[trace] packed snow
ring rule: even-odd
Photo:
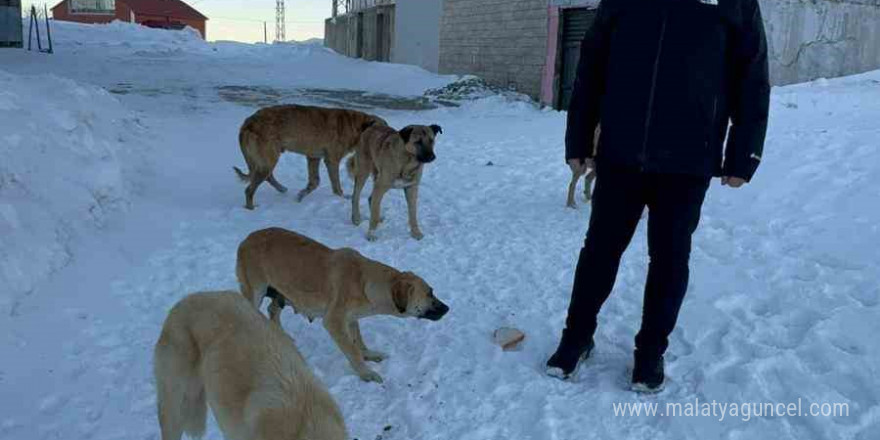
[[[880,196],[880,72],[775,89],[764,163],[754,181],[740,191],[712,185],[695,239],[690,290],[667,357],[668,387],[658,396],[640,396],[627,389],[633,338],[638,329],[647,260],[644,223],[624,258],[615,292],[602,311],[595,353],[570,384],[543,375],[542,368],[560,334],[590,207],[584,201],[577,210],[564,208],[569,172],[563,161],[564,114],[498,94],[415,111],[394,102],[419,102],[426,90],[443,88],[457,79],[410,67],[352,60],[311,44],[255,45],[203,42],[190,33],[154,30],[118,23],[102,26],[54,23],[56,55],[0,50],[0,302],[0,439],[159,440],[151,366],[152,348],[168,309],[189,292],[237,287],[234,271],[236,246],[249,232],[272,225],[293,229],[334,247],[352,246],[369,257],[423,276],[452,310],[438,323],[375,317],[362,322],[366,343],[392,356],[374,367],[386,379],[383,385],[360,382],[322,327],[286,310],[282,321],[313,369],[339,403],[353,440],[444,439],[877,439],[880,432]],[[378,243],[365,240],[366,225],[351,226],[349,201],[333,196],[325,174],[321,188],[301,203],[264,185],[256,195],[257,211],[243,210],[244,194],[230,167],[243,164],[236,137],[240,123],[260,105],[277,102],[315,102],[335,90],[343,103],[353,90],[386,97],[372,110],[397,127],[412,123],[440,124],[437,161],[426,168],[419,201],[424,241],[409,238],[403,194],[388,195]],[[850,414],[825,417],[719,417],[615,416],[614,403],[687,403],[696,401],[732,403],[845,403]],[[292,190],[306,185],[304,158],[287,154],[275,172]],[[502,326],[520,329],[527,335],[519,351],[504,351],[493,342],[493,332]],[[205,438],[223,438],[212,423]],[[223,94],[235,86],[235,100]]]

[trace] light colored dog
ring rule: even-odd
[[[572,173],[572,177],[569,186],[567,201],[567,206],[571,208],[576,208],[575,195],[576,187],[579,180],[583,175],[584,179],[584,194],[586,200],[590,200],[592,196],[591,186],[596,176],[595,163],[591,161],[592,166],[585,164],[581,164],[580,166],[576,166],[569,164]],[[598,144],[601,131],[601,127],[597,126],[594,137],[593,152],[593,157],[595,157],[598,151]]]
[[[259,313],[237,291],[191,294],[173,307],[166,320],[154,352],[154,371],[157,389],[158,415],[162,440],[180,440],[183,432],[193,438],[201,437],[205,430],[207,411],[209,405],[225,438],[256,440],[348,440],[343,418],[334,400],[323,386],[313,375],[290,337]]]
[[[264,181],[268,181],[276,190],[283,193],[288,190],[274,178],[274,170],[282,153],[290,151],[306,155],[308,162],[308,186],[299,192],[296,200],[300,201],[319,186],[319,163],[322,158],[327,168],[334,194],[343,197],[339,173],[339,166],[343,158],[354,149],[366,124],[388,125],[383,119],[373,115],[351,110],[292,105],[283,105],[261,109],[247,119],[240,130],[239,143],[249,170],[247,174],[237,167],[233,167],[241,180],[249,183],[246,192],[246,209],[254,209],[253,197],[257,189]]]
[[[443,132],[439,125],[426,126],[410,125],[399,131],[384,125],[371,124],[363,132],[354,155],[347,161],[347,171],[355,179],[352,201],[352,223],[359,226],[361,219],[359,201],[361,192],[369,176],[373,174],[373,190],[369,198],[371,218],[367,237],[371,242],[376,240],[376,230],[381,220],[381,202],[386,192],[393,188],[404,189],[408,208],[409,224],[412,237],[420,241],[423,236],[418,224],[417,212],[418,206],[418,192],[424,164],[433,162],[436,157],[434,150],[436,136]]]
[[[274,299],[269,308],[270,318],[280,325],[280,312],[286,303],[290,304],[295,312],[306,316],[310,320],[323,317],[323,325],[362,380],[382,382],[381,376],[369,368],[365,361],[381,362],[386,355],[366,348],[357,320],[371,316],[382,315],[422,318],[435,321],[441,319],[450,309],[434,296],[432,288],[421,278],[410,272],[403,272],[366,258],[353,249],[346,248],[334,250],[300,234],[279,228],[271,228],[251,233],[238,248],[237,274],[243,295],[258,309],[264,295]]]

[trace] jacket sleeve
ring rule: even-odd
[[[739,177],[749,181],[755,173],[760,163],[767,129],[770,95],[767,44],[764,27],[759,5],[757,0],[744,0],[744,21],[734,37],[731,54],[732,73],[730,118],[731,124],[724,160],[723,175],[731,177]]]
[[[572,96],[567,116],[567,127],[565,140],[566,148],[566,160],[590,158],[594,156],[593,145],[596,127],[600,120],[600,104],[604,93],[610,40],[612,29],[612,16],[610,3],[614,0],[601,0],[595,20],[586,35],[581,46],[580,57]]]

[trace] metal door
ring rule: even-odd
[[[583,39],[594,20],[596,13],[596,9],[580,8],[569,8],[563,10],[561,24],[561,73],[559,81],[559,89],[557,95],[558,109],[567,110],[570,103],[580,55],[581,44]]]

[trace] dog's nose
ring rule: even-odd
[[[426,312],[423,316],[426,319],[434,321],[438,321],[449,311],[449,307],[441,302],[438,302],[436,305]]]
[[[433,153],[429,153],[425,155],[424,155],[422,159],[422,162],[425,163],[429,163],[433,162],[436,158],[435,154]]]

